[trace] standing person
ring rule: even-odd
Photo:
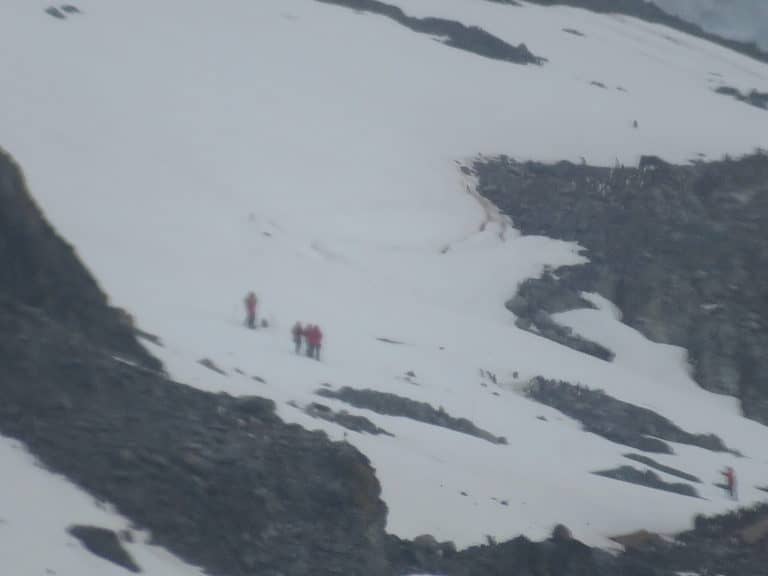
[[[247,295],[244,301],[246,310],[246,323],[247,327],[251,329],[255,329],[256,325],[256,319],[258,300],[254,292],[252,291],[247,294]]]
[[[323,333],[318,325],[313,325],[312,328],[311,338],[312,342],[312,357],[319,362],[320,358],[320,350],[322,345]]]
[[[733,500],[737,500],[736,482],[735,473],[734,469],[730,465],[720,472],[724,476],[726,483],[725,487],[726,491]]]
[[[295,345],[295,353],[298,355],[301,351],[302,342],[305,335],[305,331],[300,322],[297,321],[292,329],[292,335],[293,341]]]
[[[306,353],[307,357],[314,358],[315,356],[315,325],[310,324],[305,327],[304,332],[304,338],[306,342]]]

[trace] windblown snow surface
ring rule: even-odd
[[[474,182],[458,169],[480,154],[550,161],[583,159],[592,164],[634,163],[647,152],[678,162],[746,153],[768,144],[768,114],[711,91],[720,84],[768,91],[768,66],[703,41],[637,20],[560,7],[511,6],[480,0],[392,0],[411,15],[444,17],[475,25],[549,60],[543,66],[523,66],[476,56],[380,16],[309,0],[79,0],[80,13],[58,20],[43,12],[47,2],[4,0],[0,5],[0,142],[23,166],[32,192],[58,230],[72,243],[116,304],[130,311],[144,330],[160,335],[166,346],[152,348],[176,379],[204,389],[274,398],[281,418],[350,441],[371,459],[389,508],[388,531],[406,538],[429,532],[463,547],[493,538],[543,537],[560,521],[588,544],[606,545],[611,535],[642,528],[668,533],[688,527],[694,514],[719,512],[733,506],[713,484],[724,465],[733,465],[740,477],[742,505],[757,500],[768,475],[768,429],[741,417],[735,399],[704,392],[690,379],[683,350],[651,343],[619,321],[610,304],[598,299],[599,310],[567,312],[558,319],[617,353],[609,364],[519,330],[504,305],[520,282],[552,267],[586,261],[578,246],[541,237],[525,237],[474,193]],[[590,474],[620,465],[628,449],[582,431],[578,423],[519,394],[526,380],[537,375],[580,383],[657,411],[688,431],[717,434],[744,459],[680,445],[658,461],[702,477],[700,500],[627,484]],[[0,558],[17,558],[32,512],[6,518],[2,512],[42,498],[53,499],[35,515],[51,531],[84,517],[105,516],[84,495],[33,465],[33,460],[5,441],[0,444],[3,470],[12,470],[21,487],[0,489]],[[509,440],[504,446],[404,418],[384,416],[314,395],[321,386],[376,389],[423,401]],[[394,437],[356,434],[306,415],[302,408],[315,401],[367,417]],[[295,320],[320,323],[327,335],[321,363],[294,355],[289,331]],[[242,327],[242,298],[248,289],[255,289],[270,327],[252,333]],[[67,550],[45,546],[8,573],[37,574]],[[59,574],[107,574],[100,560],[85,555],[75,564],[57,564]],[[149,575],[182,573],[175,559],[156,572],[138,551],[136,555]],[[197,364],[209,357],[228,373],[222,376]],[[496,385],[480,371],[495,373]]]

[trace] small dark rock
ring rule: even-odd
[[[140,568],[129,554],[123,547],[116,533],[107,529],[90,526],[71,526],[68,531],[82,543],[90,552],[99,557],[109,561],[131,572],[136,573],[142,572]]]
[[[694,487],[689,484],[681,483],[668,483],[662,480],[660,477],[650,470],[642,471],[631,466],[622,466],[616,469],[596,472],[594,474],[647,487],[697,498],[699,497],[698,493]]]
[[[53,6],[50,6],[45,9],[45,13],[53,17],[58,19],[62,19],[62,20],[66,18],[66,14],[58,8]]]
[[[227,374],[224,370],[220,368],[211,360],[207,358],[204,358],[200,360],[199,359],[198,363],[212,371],[224,376],[227,376]]]
[[[437,409],[426,403],[417,401],[394,394],[367,389],[356,389],[344,387],[337,391],[325,389],[317,389],[316,394],[323,397],[337,399],[356,407],[371,410],[380,414],[405,417],[421,422],[477,437],[495,444],[506,444],[507,440],[503,437],[498,437],[478,427],[470,421],[464,418],[457,418],[447,414],[441,406]]]
[[[635,454],[624,454],[624,457],[647,465],[655,469],[691,482],[697,483],[701,483],[701,480],[697,477],[671,467],[663,465],[646,456]]]
[[[374,435],[383,435],[392,436],[394,435],[380,428],[368,419],[362,416],[350,414],[345,411],[335,412],[328,406],[318,403],[312,403],[306,408],[305,412],[310,416],[328,421],[333,422],[351,431],[368,433]]]
[[[275,416],[275,404],[273,400],[255,396],[248,396],[244,397],[239,397],[234,400],[234,410],[239,413],[247,415],[254,418],[272,420]]]

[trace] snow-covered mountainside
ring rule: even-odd
[[[176,380],[206,390],[271,398],[281,419],[353,444],[372,461],[388,507],[387,531],[409,539],[425,533],[464,546],[523,534],[540,539],[562,522],[587,544],[607,545],[611,536],[643,528],[668,534],[687,527],[696,513],[715,513],[735,506],[715,484],[724,465],[737,469],[741,504],[758,502],[768,481],[767,428],[742,417],[736,399],[705,392],[691,379],[684,350],[651,342],[621,322],[611,303],[590,294],[595,310],[570,314],[563,320],[614,354],[608,362],[521,330],[504,306],[522,281],[590,258],[575,244],[519,234],[512,222],[478,194],[466,168],[479,155],[608,165],[633,164],[649,153],[677,163],[743,154],[768,146],[768,113],[714,91],[721,86],[768,93],[768,66],[697,38],[627,17],[595,14],[580,9],[466,0],[389,0],[403,12],[327,0],[165,0],[77,0],[69,10],[26,0],[0,2],[0,144],[23,165],[31,192],[57,230],[74,246],[115,304],[130,312],[137,326],[163,341],[145,344]],[[731,453],[670,441],[673,454],[650,454],[658,463],[697,476],[696,499],[592,474],[630,464],[628,447],[583,430],[578,422],[523,395],[526,384],[535,377],[573,382],[657,413],[692,435],[716,434]],[[509,48],[523,43],[541,63],[520,64],[465,49],[439,27],[460,33],[478,26]],[[43,471],[3,440],[0,459],[25,484],[55,500]],[[294,353],[289,330],[295,321],[318,323],[326,333],[320,363]],[[91,508],[83,494],[71,493],[72,512],[51,505],[45,530],[75,516],[101,515],[114,527],[123,521]],[[0,558],[24,541],[30,525],[0,511]],[[407,411],[391,397],[353,406],[342,388],[375,390],[431,405]],[[255,289],[267,327],[252,332],[243,327],[242,297]],[[358,433],[327,419],[329,410],[363,416],[387,434]],[[54,554],[71,555],[65,541],[18,564],[17,574],[46,570]],[[136,555],[148,574],[195,573],[176,564],[151,572],[155,557],[136,544]],[[0,490],[0,509],[23,504],[11,488]],[[447,416],[469,420],[489,437],[473,435]],[[464,25],[424,26],[430,17]],[[663,482],[680,482],[674,474],[656,471]],[[74,490],[56,480],[56,491]],[[70,572],[91,570],[80,562]]]

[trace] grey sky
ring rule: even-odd
[[[671,13],[677,14],[687,20],[697,23],[705,29],[723,36],[740,40],[752,40],[758,43],[764,50],[768,50],[768,0],[652,0],[659,6]]]

